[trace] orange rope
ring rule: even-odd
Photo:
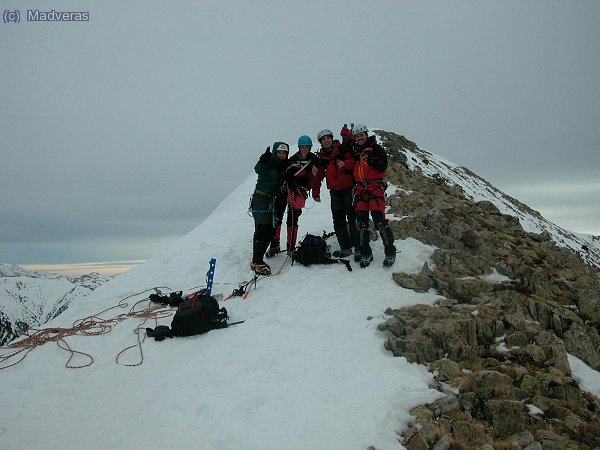
[[[0,348],[10,350],[8,354],[0,355],[0,370],[15,366],[25,359],[29,353],[37,347],[50,342],[56,342],[59,348],[69,352],[69,358],[65,364],[66,368],[80,368],[87,367],[93,364],[94,358],[87,353],[72,349],[65,338],[76,335],[85,336],[97,336],[109,333],[114,325],[129,318],[145,319],[134,331],[137,336],[137,343],[121,351],[117,356],[115,362],[119,364],[119,357],[126,351],[137,346],[140,352],[140,362],[135,364],[123,364],[129,366],[136,366],[143,363],[143,356],[142,345],[147,335],[140,339],[140,331],[149,319],[153,319],[157,325],[159,319],[171,317],[172,311],[168,306],[152,306],[148,297],[135,303],[128,312],[119,314],[112,318],[104,319],[99,316],[111,310],[118,308],[124,309],[130,305],[124,301],[130,298],[153,290],[162,289],[172,290],[167,287],[157,287],[133,294],[124,298],[116,305],[108,308],[98,313],[76,321],[71,328],[64,328],[56,327],[41,329],[31,329],[25,333],[25,338]],[[70,364],[75,355],[81,355],[86,357],[90,360],[85,364],[75,365]],[[137,305],[147,301],[148,305],[142,310],[136,310]],[[10,361],[20,355],[19,359],[11,363]]]

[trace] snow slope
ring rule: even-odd
[[[428,177],[440,177],[450,184],[460,186],[468,198],[474,201],[486,200],[491,202],[504,214],[516,216],[525,231],[537,233],[548,232],[555,243],[559,246],[568,248],[580,254],[587,263],[600,268],[600,237],[581,233],[570,232],[556,225],[543,217],[537,212],[515,199],[503,193],[484,179],[478,176],[466,168],[458,165],[426,150],[420,149],[413,150],[404,148],[408,165],[411,170],[418,168]],[[378,142],[382,142],[381,134],[376,132]]]
[[[269,262],[275,271],[282,267],[281,274],[260,281],[247,300],[236,297],[224,303],[232,321],[245,320],[243,324],[199,336],[158,341],[148,340],[143,344],[143,364],[131,368],[124,364],[138,364],[141,359],[134,330],[143,320],[130,318],[114,325],[110,333],[99,336],[73,336],[66,339],[73,349],[92,355],[95,363],[83,369],[65,369],[69,354],[51,343],[37,348],[16,366],[0,371],[0,401],[10,407],[0,408],[0,449],[141,448],[159,445],[182,449],[364,449],[371,445],[378,449],[399,449],[396,432],[407,427],[411,407],[437,399],[441,394],[428,388],[432,376],[423,367],[393,356],[382,347],[387,335],[376,330],[386,308],[433,302],[438,298],[434,293],[420,294],[396,286],[389,271],[382,270],[383,251],[381,241],[373,242],[375,260],[369,269],[347,272],[342,264],[307,268],[287,263],[283,253]],[[70,327],[75,321],[121,304],[100,316],[110,318],[127,311],[149,293],[136,294],[158,286],[187,291],[202,287],[211,256],[217,259],[214,293],[227,295],[243,280],[248,280],[253,222],[245,213],[256,178],[251,175],[205,221],[162,254],[99,287],[82,302],[77,302],[48,325]],[[511,208],[492,187],[457,166],[425,151],[408,157],[426,170],[432,163],[454,183],[462,183],[471,198],[492,200],[505,212]],[[328,192],[324,188],[320,205],[310,200],[300,219],[300,235],[332,230]],[[395,242],[400,251],[393,271],[417,272],[435,249],[412,239]],[[594,393],[600,383],[599,373],[574,364],[574,375]],[[87,356],[79,354],[71,361],[72,365],[89,363]],[[134,346],[122,354],[117,365],[116,356],[128,346]]]
[[[182,449],[304,449],[308,448],[363,449],[372,444],[378,449],[400,448],[395,431],[407,426],[410,407],[435,400],[441,394],[428,388],[431,377],[425,368],[394,357],[383,349],[384,334],[376,330],[386,308],[435,301],[436,294],[418,294],[398,287],[381,267],[383,256],[381,241],[374,243],[375,260],[371,268],[347,272],[343,264],[307,268],[287,263],[283,253],[270,262],[275,271],[284,265],[281,274],[261,281],[246,301],[238,297],[224,303],[232,321],[246,320],[240,325],[194,337],[143,343],[144,363],[134,368],[115,364],[115,357],[121,350],[137,342],[133,330],[142,322],[138,319],[124,320],[103,336],[74,336],[67,339],[73,349],[90,354],[96,362],[88,368],[67,370],[64,366],[69,355],[52,343],[37,348],[19,365],[0,371],[0,399],[12,407],[0,409],[0,447],[4,449],[113,448],[141,448],[160,444]],[[217,258],[214,293],[229,294],[239,281],[248,280],[253,222],[245,213],[256,178],[252,176],[233,192],[204,222],[161,255],[103,285],[52,322],[51,326],[69,326],[76,320],[104,310],[130,295],[157,286],[188,290],[203,284],[210,257]],[[321,205],[310,201],[300,220],[300,233],[332,231],[328,194],[325,189]],[[402,252],[393,268],[409,272],[418,271],[435,249],[410,239],[396,243]],[[133,347],[120,357],[121,364],[140,362],[140,353]],[[147,293],[126,300],[128,305],[105,314],[106,318],[127,310]],[[71,364],[87,363],[85,356],[77,355]]]

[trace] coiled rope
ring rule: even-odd
[[[142,323],[135,328],[134,333],[137,337],[137,343],[124,349],[116,355],[115,362],[120,365],[119,359],[123,353],[138,346],[140,354],[139,362],[132,364],[121,364],[127,366],[137,366],[142,364],[144,359],[142,345],[146,337],[145,331],[140,332],[148,320],[154,320],[157,327],[159,319],[171,317],[173,311],[170,307],[162,305],[153,306],[150,302],[148,297],[137,302],[126,312],[107,319],[100,316],[114,309],[127,309],[129,305],[126,300],[150,291],[157,291],[161,289],[172,290],[167,287],[155,287],[128,296],[119,301],[119,303],[100,312],[74,322],[72,327],[68,328],[55,327],[40,329],[33,328],[24,333],[25,338],[0,348],[0,350],[10,350],[7,354],[0,355],[0,371],[15,366],[24,360],[30,352],[36,348],[49,342],[55,342],[59,348],[69,353],[69,358],[65,364],[65,368],[82,368],[90,366],[94,363],[94,359],[90,354],[73,349],[65,339],[71,336],[97,336],[109,333],[115,325],[129,318],[144,319]],[[70,363],[76,354],[88,358],[88,363],[76,365]],[[143,309],[139,309],[139,304],[148,303]]]

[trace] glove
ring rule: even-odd
[[[269,163],[271,159],[272,154],[271,156],[270,146],[269,145],[264,153],[260,156],[259,160],[264,163]]]
[[[381,170],[383,163],[380,158],[379,158],[375,156],[370,156],[372,157],[368,158],[368,165],[373,168],[377,170]]]
[[[271,161],[271,147],[267,147],[267,148],[263,154],[261,155],[260,156],[259,161],[266,164],[270,161]]]

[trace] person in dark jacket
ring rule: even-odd
[[[286,250],[290,256],[295,248],[298,232],[298,220],[310,192],[315,200],[320,203],[320,186],[315,177],[312,169],[318,164],[318,158],[311,152],[312,141],[308,135],[301,135],[298,140],[299,151],[288,159],[285,170],[285,193],[276,199],[275,210],[280,224],[276,227],[266,257],[273,257],[280,252],[280,241],[281,225],[283,221],[283,216],[287,207],[287,217],[286,221],[287,231]]]
[[[353,191],[354,181],[353,172],[355,161],[355,154],[349,140],[343,143],[333,139],[333,134],[328,128],[320,131],[317,136],[322,147],[317,154],[320,163],[317,175],[319,183],[325,178],[331,199],[331,209],[334,229],[340,248],[332,253],[334,257],[346,257],[353,254],[352,246],[354,248],[354,258],[357,263],[360,259],[358,232],[356,224],[356,216],[353,204]]]
[[[284,142],[274,142],[272,152],[270,147],[262,154],[254,169],[258,176],[256,186],[251,201],[251,209],[255,224],[255,229],[253,239],[253,254],[250,266],[253,271],[260,275],[271,275],[270,267],[264,261],[264,255],[274,234],[278,219],[275,213],[275,205],[277,197],[282,195],[285,165],[289,152],[289,145]]]
[[[385,151],[376,141],[375,136],[368,136],[368,130],[365,124],[356,124],[353,130],[355,139],[355,150],[357,157],[353,172],[355,185],[354,194],[361,255],[360,264],[362,268],[368,267],[373,258],[370,242],[369,227],[369,210],[376,228],[379,232],[384,244],[385,258],[382,266],[389,267],[394,263],[396,255],[396,248],[394,244],[394,236],[385,217],[385,184],[384,180],[387,168],[387,155]]]

